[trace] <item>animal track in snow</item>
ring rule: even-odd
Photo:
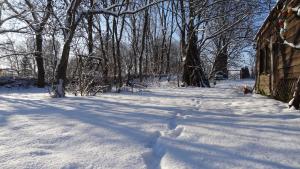
[[[191,101],[192,103],[189,104],[192,105],[194,107],[196,107],[196,111],[197,109],[198,111],[201,106],[202,102],[200,99],[200,97],[194,97],[196,98],[192,98]]]

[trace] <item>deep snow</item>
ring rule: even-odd
[[[246,83],[254,84],[250,81],[228,81],[209,89],[197,88],[172,88],[165,84],[158,88],[149,88],[137,93],[107,94],[95,97],[75,97],[71,96],[61,99],[50,98],[47,91],[32,89],[0,89],[0,168],[6,169],[15,168],[51,168],[74,169],[78,168],[129,169],[140,169],[144,168],[153,169],[173,169],[190,168],[194,169],[211,168],[300,168],[300,115],[298,111],[288,110],[286,104],[256,94],[244,96],[239,88]]]

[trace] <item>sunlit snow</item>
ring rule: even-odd
[[[128,92],[119,94],[105,94],[94,97],[79,97],[71,96],[61,99],[50,98],[46,90],[30,89],[0,89],[0,168],[4,169],[19,168],[46,169],[50,168],[75,169],[79,168],[122,169],[167,169],[178,169],[189,168],[193,169],[218,168],[222,169],[243,168],[300,168],[300,112],[287,109],[287,104],[258,95],[243,95],[240,88],[245,84],[253,85],[253,81],[229,81],[219,84],[214,88],[180,88],[170,87],[158,88],[152,87],[139,92],[132,93]]]

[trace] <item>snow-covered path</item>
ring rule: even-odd
[[[194,88],[152,88],[140,93],[108,94],[96,97],[70,97],[62,99],[51,99],[46,92],[34,90],[8,91],[4,89],[0,89],[0,168],[31,168],[35,169],[48,168],[74,169],[78,168],[129,169],[173,169],[190,168],[194,169],[211,168],[300,168],[300,112],[288,110],[285,104],[259,95],[249,95],[245,96],[237,89],[238,82],[219,85],[215,88],[208,89]]]

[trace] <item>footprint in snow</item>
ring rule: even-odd
[[[158,138],[161,136],[161,132],[159,131],[154,132],[151,136],[150,134],[149,142],[145,145],[145,148],[152,148],[156,145]]]
[[[162,135],[160,131],[157,131],[152,134],[152,135],[149,142],[145,145],[146,148],[150,148],[150,151],[148,151],[142,154],[142,157],[146,165],[147,169],[160,169],[160,164],[161,160],[165,153],[165,148],[163,144],[159,143],[158,144],[159,139]]]
[[[156,148],[151,151],[143,153],[142,156],[143,160],[146,165],[147,169],[161,169],[160,165],[162,157],[164,156],[166,150],[162,147],[159,149],[160,148]]]
[[[177,126],[177,121],[176,116],[174,117],[169,121],[168,125],[168,129],[171,130],[175,129]]]
[[[172,138],[176,138],[180,136],[184,130],[184,127],[179,127],[177,126],[176,128],[165,133],[164,136],[167,136]]]
[[[189,115],[185,115],[181,117],[184,119],[187,119],[193,116]]]

